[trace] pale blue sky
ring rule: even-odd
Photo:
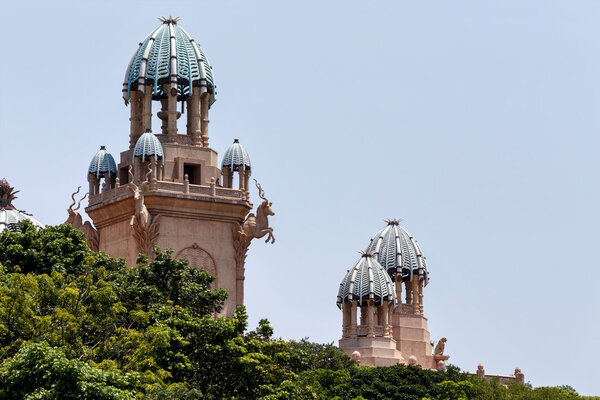
[[[446,337],[451,362],[471,372],[482,362],[487,372],[509,374],[519,365],[534,386],[568,384],[584,394],[600,394],[597,368],[600,334],[599,210],[600,1],[532,1],[428,1],[355,2],[351,1],[246,1],[12,2],[3,4],[0,115],[2,146],[0,174],[22,191],[15,204],[48,225],[64,222],[71,192],[79,185],[86,186],[86,167],[101,144],[116,156],[128,146],[129,112],[121,100],[121,85],[126,66],[138,43],[159,24],[158,15],[182,16],[181,24],[201,45],[213,67],[218,93],[210,118],[211,146],[221,153],[238,137],[250,153],[254,173],[274,205],[275,245],[253,242],[246,266],[246,301],[253,327],[261,317],[268,317],[283,339],[308,337],[319,342],[337,341],[341,333],[341,314],[334,304],[339,282],[386,218],[404,218],[403,226],[418,240],[428,260],[431,279],[423,300],[432,338]]]

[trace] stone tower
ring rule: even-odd
[[[349,356],[358,351],[362,365],[387,365],[402,362],[420,365],[424,368],[435,369],[443,368],[445,362],[449,357],[442,354],[445,337],[437,347],[434,355],[426,320],[423,311],[423,290],[429,280],[429,276],[425,259],[417,242],[400,224],[400,220],[387,220],[387,226],[374,236],[367,247],[365,253],[371,256],[376,265],[372,270],[377,272],[379,267],[393,287],[395,302],[390,308],[388,317],[368,308],[365,318],[350,320],[350,329],[345,329],[348,324],[345,312],[344,321],[343,337],[340,341],[340,346]],[[387,324],[390,324],[391,334],[388,339],[393,341],[397,353],[381,350],[379,341],[372,344],[361,337],[369,337],[370,332],[387,332]],[[343,304],[342,309],[354,307],[357,299],[356,294],[340,298],[346,277],[338,294],[338,305]],[[370,272],[371,285],[376,282],[381,273]],[[377,295],[375,295],[373,305],[378,304]],[[370,358],[364,354],[377,354]],[[364,282],[370,282],[365,277]]]
[[[178,23],[179,18],[161,18],[162,23],[140,43],[128,66],[123,85],[123,97],[130,110],[129,147],[121,153],[118,165],[104,147],[95,155],[88,172],[90,186],[89,206],[85,209],[97,229],[97,250],[107,252],[111,257],[125,257],[129,266],[135,266],[137,254],[142,253],[152,257],[152,246],[174,249],[174,257],[188,259],[191,265],[205,270],[217,278],[214,286],[226,289],[230,293],[221,314],[231,315],[237,306],[243,304],[244,259],[251,237],[243,236],[249,223],[245,219],[252,207],[249,198],[248,185],[250,166],[246,151],[236,142],[246,156],[241,163],[230,159],[224,178],[219,168],[217,152],[209,146],[209,111],[215,100],[216,90],[211,68],[206,57],[192,37]],[[234,172],[240,174],[239,185],[236,189],[231,183]],[[162,124],[152,128],[153,112]]]

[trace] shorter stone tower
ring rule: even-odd
[[[446,341],[437,346],[434,354],[427,325],[427,320],[423,312],[423,289],[428,284],[429,276],[425,259],[419,246],[412,236],[403,228],[399,225],[400,220],[386,220],[387,226],[373,236],[365,251],[376,263],[390,282],[396,301],[390,311],[389,322],[391,326],[391,337],[397,351],[395,363],[409,361],[429,369],[440,369],[449,357],[443,354],[443,345]],[[366,351],[373,354],[379,354],[374,359],[361,357],[361,365],[389,365],[390,361],[388,354],[374,352],[378,348],[374,346],[367,350],[358,350],[362,354]],[[349,347],[346,333],[347,317],[344,313],[344,332],[343,337],[340,341],[340,347],[350,356],[356,349]],[[358,338],[368,336],[368,332],[363,332],[359,329],[357,333]],[[340,298],[338,294],[338,307],[340,303]]]
[[[340,285],[337,300],[337,306],[343,310],[343,337],[340,341],[340,346],[347,354],[360,358],[361,363],[365,365],[382,366],[390,366],[402,361],[401,353],[397,349],[396,343],[392,336],[392,327],[390,323],[396,300],[392,281],[387,273],[370,253],[364,253],[359,261],[347,272]],[[360,321],[358,317],[358,311],[360,307]]]

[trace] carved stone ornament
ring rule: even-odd
[[[138,252],[142,253],[151,258],[153,254],[152,250],[159,235],[159,229],[160,225],[159,220],[161,215],[152,216],[148,210],[144,203],[144,193],[148,188],[149,184],[148,180],[144,181],[139,187],[135,184],[131,166],[129,167],[130,183],[126,186],[132,191],[135,204],[135,214],[131,217],[130,224],[133,231],[133,235],[137,242]],[[149,170],[147,177],[150,173]]]
[[[275,215],[271,208],[272,203],[264,196],[264,192],[260,184],[254,179],[256,185],[259,191],[259,197],[264,200],[257,208],[256,215],[250,212],[243,224],[237,223],[233,223],[233,234],[236,265],[239,269],[244,266],[248,249],[252,240],[256,238],[261,238],[268,234],[265,244],[269,242],[274,243],[275,239],[273,233],[273,228],[269,226],[268,217]]]
[[[434,351],[434,355],[438,355],[439,356],[443,355],[445,348],[445,344],[447,340],[444,336],[443,338],[440,339],[436,346]]]
[[[99,234],[98,232],[89,221],[83,222],[82,217],[77,211],[80,207],[83,200],[87,197],[88,193],[85,194],[79,201],[76,208],[72,208],[76,204],[75,195],[79,193],[81,186],[79,186],[76,192],[72,193],[72,203],[68,209],[68,217],[65,223],[71,224],[76,229],[83,233],[86,238],[86,242],[92,251],[99,251]]]
[[[213,259],[210,254],[203,249],[199,247],[198,243],[194,243],[193,245],[185,248],[178,252],[176,256],[177,259],[188,259],[189,265],[201,270],[205,271],[215,278],[218,278],[216,265]]]

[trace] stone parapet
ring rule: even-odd
[[[190,197],[191,199],[206,200],[213,198],[220,198],[226,200],[231,200],[249,203],[243,199],[243,192],[237,189],[223,188],[217,187],[213,195],[210,185],[197,185],[174,182],[157,181],[154,190],[149,190],[148,193],[163,193],[173,195]],[[101,204],[131,197],[131,192],[126,185],[106,190],[98,194],[90,196],[89,201],[89,207],[93,207]]]

